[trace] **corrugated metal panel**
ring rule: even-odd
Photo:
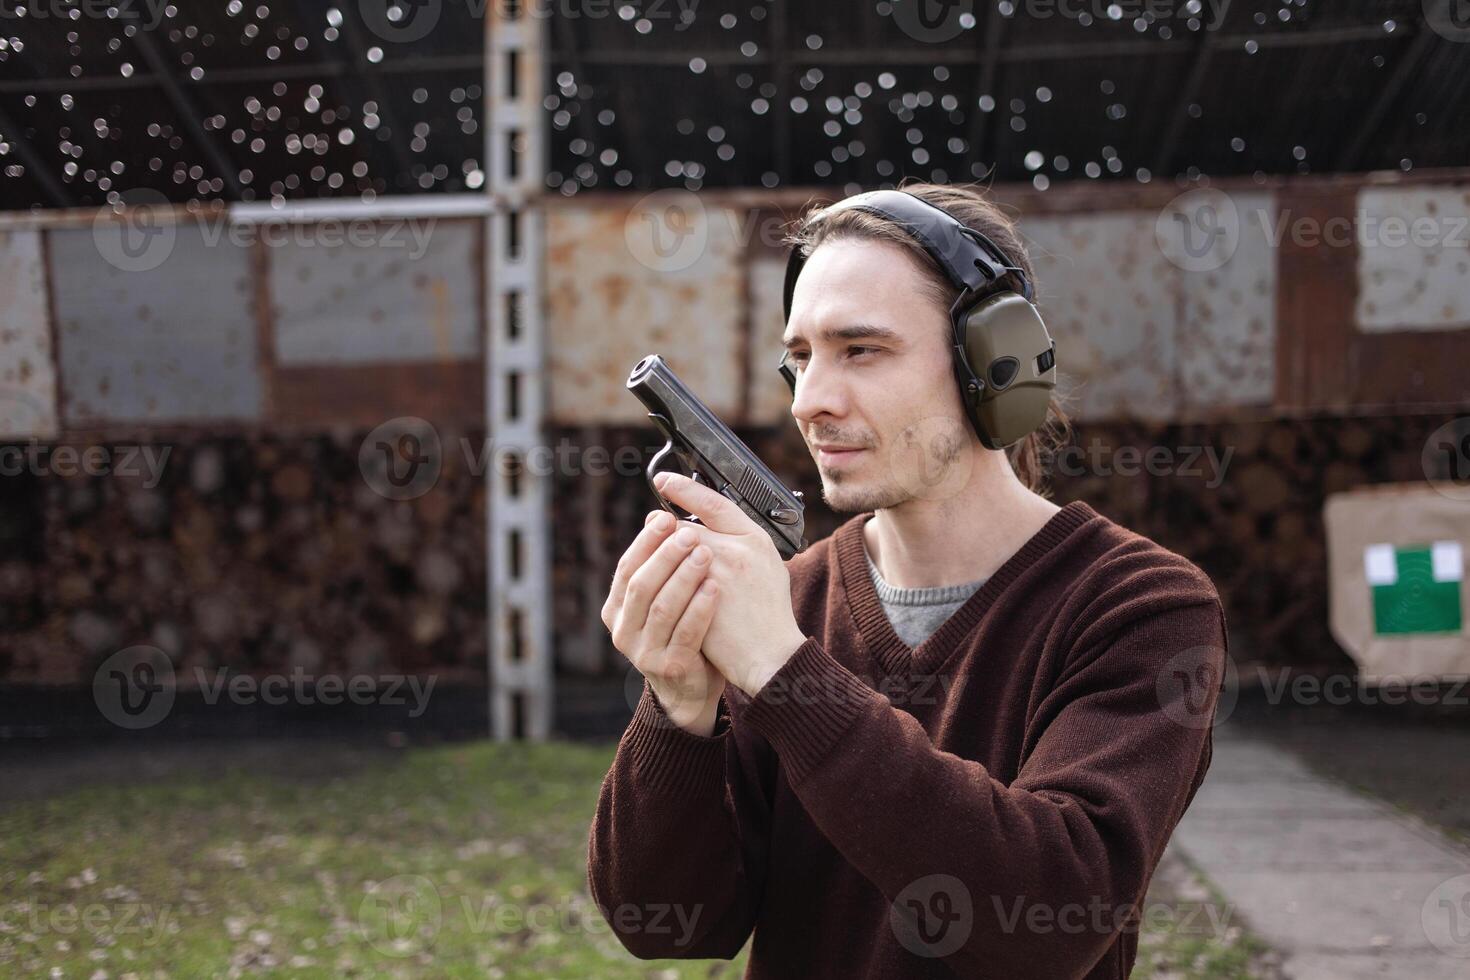
[[[1444,405],[1470,405],[1470,379],[1463,366],[1470,361],[1470,330],[1431,330],[1366,332],[1355,327],[1359,262],[1357,237],[1349,232],[1358,210],[1359,190],[1347,184],[1305,183],[1278,192],[1278,211],[1290,214],[1293,225],[1322,234],[1330,225],[1340,229],[1341,247],[1327,247],[1305,235],[1284,234],[1277,252],[1280,289],[1278,312],[1279,338],[1276,409],[1286,411],[1372,412],[1440,410]]]
[[[659,353],[712,410],[727,420],[738,414],[743,300],[738,214],[730,209],[703,205],[691,192],[663,191],[623,206],[556,205],[548,209],[546,282],[548,319],[551,419],[558,424],[645,422],[647,412],[624,388],[627,373],[644,354]]]
[[[49,232],[63,384],[62,416],[67,425],[115,421],[254,419],[260,414],[262,397],[249,251],[199,222],[186,222],[155,238],[130,262],[127,252],[107,248],[109,230],[71,229]]]
[[[290,366],[432,361],[478,357],[482,346],[479,303],[478,222],[427,218],[373,222],[340,222],[272,228],[271,233],[282,241],[268,252],[277,363]]]
[[[1470,190],[1460,187],[1365,189],[1359,193],[1355,225],[1358,235],[1358,267],[1359,291],[1353,319],[1361,331],[1374,333],[1382,332],[1459,329],[1470,325],[1470,300],[1465,283],[1470,280]]]
[[[749,270],[751,315],[753,327],[750,348],[750,424],[795,424],[791,412],[792,394],[775,368],[781,355],[784,326],[782,301],[786,261],[761,257],[751,262]]]
[[[1269,405],[1274,394],[1276,327],[1276,254],[1271,242],[1274,197],[1268,193],[1232,195],[1239,225],[1238,246],[1219,269],[1177,272],[1182,282],[1183,309],[1176,345],[1181,406],[1186,414],[1233,406]]]
[[[1073,394],[1072,409],[1079,419],[1131,416],[1149,419],[1169,419],[1180,413],[1181,398],[1176,379],[1175,329],[1181,297],[1177,268],[1170,264],[1156,244],[1153,213],[1106,213],[1073,217],[1041,217],[1024,220],[1021,228],[1028,240],[1036,273],[1039,304],[1058,349],[1058,365],[1064,388]]]
[[[48,301],[40,231],[0,231],[0,309],[5,313],[0,329],[0,437],[52,438],[57,434],[56,383],[48,315]]]

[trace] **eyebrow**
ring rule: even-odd
[[[902,339],[898,332],[888,328],[876,325],[859,323],[838,327],[829,327],[820,332],[821,338],[828,341],[837,341],[861,339],[877,339],[897,342]],[[789,337],[783,338],[783,345],[787,350],[806,342],[806,338],[798,333]]]

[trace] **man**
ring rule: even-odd
[[[721,494],[675,474],[663,475],[660,492],[702,520],[697,526],[655,510],[621,559],[602,614],[617,646],[645,676],[645,688],[603,787],[589,842],[589,888],[623,944],[640,957],[734,957],[753,933],[748,977],[1126,978],[1136,955],[1139,907],[1168,838],[1204,777],[1226,641],[1224,614],[1212,583],[1195,565],[1076,502],[1060,507],[1038,494],[1040,431],[1006,450],[984,446],[957,385],[950,309],[957,294],[934,258],[900,224],[857,209],[808,216],[794,239],[805,258],[791,295],[785,342],[796,379],[792,412],[820,470],[825,501],[854,518],[784,565],[768,536]],[[988,238],[1030,280],[1024,249],[1012,223],[975,189],[918,185],[904,189]]]

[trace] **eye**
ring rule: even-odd
[[[869,346],[853,345],[848,348],[850,356],[858,357],[877,352],[878,348]]]
[[[797,364],[803,364],[808,359],[809,355],[807,351],[791,351],[787,356],[790,361]]]

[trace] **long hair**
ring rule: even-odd
[[[881,216],[854,209],[841,210],[824,217],[825,208],[815,208],[802,216],[785,240],[806,258],[820,243],[844,239],[874,240],[895,244],[908,250],[924,271],[927,292],[947,313],[959,295],[933,257],[900,225]],[[899,188],[941,208],[968,227],[988,237],[1034,282],[1032,263],[1014,220],[996,205],[979,185],[944,185],[929,183],[910,183]],[[1043,496],[1050,496],[1046,466],[1047,458],[1065,445],[1071,436],[1071,422],[1062,396],[1053,390],[1045,421],[1039,428],[1004,450],[1015,474],[1028,489]]]

